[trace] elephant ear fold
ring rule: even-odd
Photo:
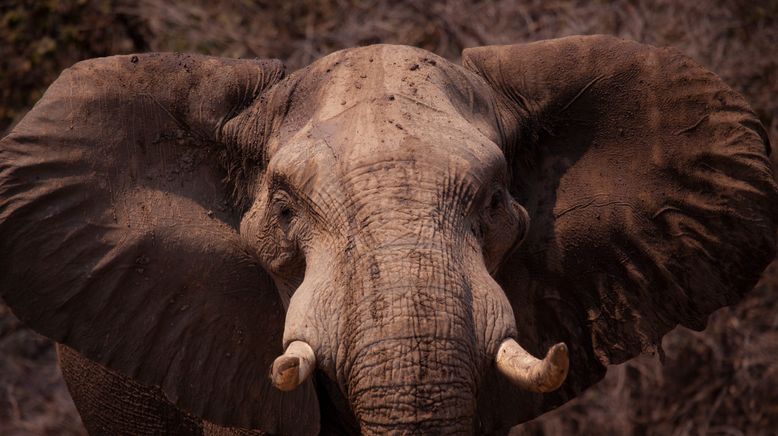
[[[277,61],[236,60],[181,54],[149,54],[101,58],[82,62],[63,72],[28,115],[0,143],[0,293],[17,316],[37,331],[106,366],[146,384],[159,386],[171,402],[214,423],[284,434],[317,434],[319,425],[318,402],[311,382],[289,394],[272,388],[268,375],[272,360],[281,353],[284,311],[272,280],[253,258],[258,247],[246,248],[237,232],[242,211],[232,206],[231,192],[247,192],[247,172],[260,170],[264,125],[262,94],[283,77],[283,66]]]
[[[702,330],[711,311],[738,301],[752,287],[774,255],[778,198],[769,161],[769,144],[764,129],[743,98],[710,73],[676,50],[658,48],[606,36],[578,36],[526,44],[472,48],[463,53],[464,66],[481,76],[494,89],[504,150],[512,173],[512,194],[529,212],[532,224],[525,242],[503,263],[497,277],[513,306],[522,344],[541,357],[549,345],[564,340],[570,348],[570,375],[560,390],[547,396],[524,394],[499,382],[494,400],[499,416],[491,416],[495,427],[529,419],[573,397],[603,377],[606,365],[620,363],[643,352],[661,351],[661,337],[678,324]]]

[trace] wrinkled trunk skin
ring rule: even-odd
[[[478,356],[472,312],[472,295],[467,279],[462,276],[449,248],[441,246],[414,243],[391,246],[363,257],[357,263],[357,270],[367,272],[362,291],[360,301],[354,301],[349,321],[348,336],[344,342],[345,364],[343,370],[346,391],[364,434],[471,434],[473,430]]]

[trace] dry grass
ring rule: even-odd
[[[275,57],[284,60],[290,69],[299,68],[332,51],[356,45],[394,43],[419,46],[456,61],[463,47],[522,42],[575,34],[608,33],[656,45],[674,45],[714,71],[736,89],[745,94],[769,130],[774,145],[778,139],[778,0],[761,1],[733,0],[672,1],[668,0],[564,1],[558,0],[496,1],[458,0],[428,2],[379,0],[230,1],[217,4],[212,1],[171,2],[163,0],[75,0],[55,2],[24,1],[0,7],[0,131],[19,118],[63,68],[82,58],[135,51],[193,51],[231,57]],[[623,434],[627,435],[768,434],[778,427],[778,272],[774,266],[771,276],[740,305],[717,312],[703,334],[680,329],[665,337],[666,365],[649,356],[610,369],[606,379],[579,399],[522,427],[516,434]],[[53,362],[53,353],[46,342],[23,328],[0,306],[0,434],[79,434],[79,423]]]

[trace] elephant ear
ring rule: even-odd
[[[183,54],[147,54],[101,58],[82,62],[63,72],[33,109],[0,143],[0,292],[17,316],[42,334],[75,349],[87,357],[146,384],[159,386],[171,402],[212,422],[285,434],[317,434],[319,423],[317,398],[311,382],[291,394],[272,388],[268,375],[272,360],[281,353],[284,311],[274,285],[237,234],[241,211],[231,205],[230,193],[247,191],[238,175],[262,158],[261,139],[246,134],[263,135],[262,93],[284,76],[279,61],[234,60]]]
[[[743,98],[710,73],[676,50],[658,48],[606,36],[578,36],[527,44],[470,48],[463,53],[463,64],[486,80],[495,92],[504,149],[512,175],[512,194],[529,212],[532,224],[526,240],[502,265],[497,277],[513,306],[519,330],[519,342],[540,357],[551,344],[564,340],[570,348],[570,373],[561,390],[544,396],[523,393],[488,375],[496,394],[482,400],[486,427],[503,428],[531,418],[570,399],[603,377],[606,365],[621,363],[643,352],[661,352],[661,337],[679,324],[701,331],[712,311],[738,301],[752,287],[774,255],[778,197],[768,158],[769,144],[764,129]]]

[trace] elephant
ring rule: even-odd
[[[224,58],[175,53],[120,55],[83,61],[65,70],[0,145],[0,292],[19,320],[56,342],[62,373],[90,434],[500,434],[570,400],[603,377],[607,367],[646,353],[661,353],[661,337],[678,325],[703,330],[710,312],[743,298],[775,255],[778,201],[766,131],[743,97],[681,52],[599,34],[463,50],[461,66],[417,47],[378,44],[341,50],[287,75],[280,60]]]

